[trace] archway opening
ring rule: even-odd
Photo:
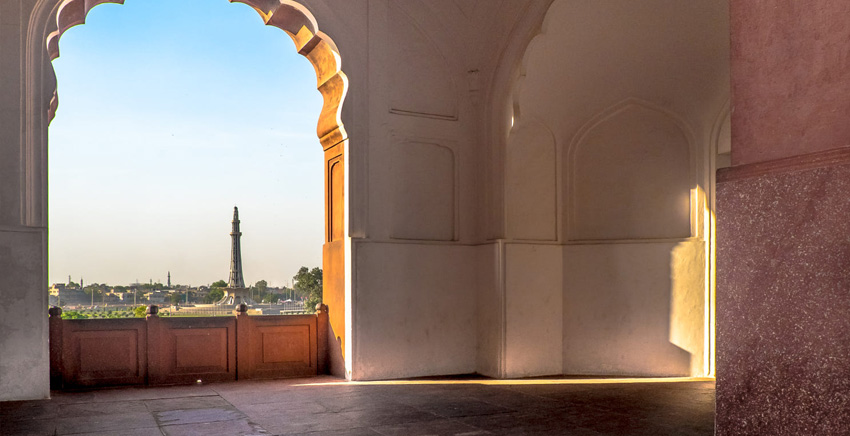
[[[323,242],[322,265],[324,272],[324,300],[330,306],[331,332],[338,342],[332,355],[341,359],[344,348],[345,304],[344,292],[345,280],[344,240],[346,232],[345,191],[345,150],[348,137],[341,120],[342,105],[347,89],[347,79],[339,67],[341,59],[337,47],[331,39],[319,30],[315,19],[305,7],[291,0],[273,1],[247,0],[238,2],[247,4],[259,14],[265,24],[283,30],[294,42],[296,51],[310,61],[317,79],[317,88],[322,97],[321,109],[316,132],[323,150]],[[59,38],[71,27],[85,23],[86,16],[93,7],[103,3],[123,3],[123,0],[107,1],[64,0],[56,3],[44,0],[36,6],[30,33],[44,35],[43,45],[28,44],[28,59],[39,59],[44,52],[51,60],[59,57]],[[42,108],[34,97],[28,109],[30,116],[45,128],[54,117],[58,104],[52,70],[37,71],[34,67],[28,76],[28,88],[35,94],[50,95],[53,88],[46,115],[38,113]],[[46,186],[33,178],[27,186],[28,195],[27,220],[39,219],[39,207],[33,199],[48,197],[35,191],[45,192]],[[28,156],[45,152],[47,143],[46,137],[39,139],[37,126],[32,132],[28,131]],[[273,82],[275,78],[250,77],[245,79]],[[342,373],[340,362],[335,362],[334,371]],[[39,41],[30,37],[31,42]]]
[[[322,103],[320,94],[313,89],[310,62],[285,49],[290,42],[277,30],[256,25],[257,15],[247,6],[215,2],[202,9],[199,1],[176,3],[162,1],[101,6],[90,13],[87,25],[67,33],[60,43],[64,54],[53,62],[64,101],[50,129],[50,283],[63,283],[69,275],[92,296],[92,302],[110,307],[150,303],[164,306],[162,312],[174,315],[195,311],[197,305],[221,300],[222,289],[210,289],[212,283],[227,280],[232,208],[239,205],[242,223],[240,272],[251,299],[259,305],[286,294],[285,300],[302,300],[292,295],[291,280],[301,267],[321,267],[323,235],[322,154],[312,127]],[[245,79],[253,76],[278,78],[272,82]],[[67,291],[62,306],[74,302]],[[100,283],[96,299],[91,290]],[[209,23],[218,23],[211,33]],[[127,292],[134,292],[128,303]]]

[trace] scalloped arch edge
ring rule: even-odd
[[[341,119],[342,105],[348,90],[348,79],[341,69],[341,58],[337,45],[329,36],[319,30],[316,19],[306,7],[292,0],[227,0],[231,3],[243,3],[257,11],[265,24],[281,29],[292,39],[297,52],[309,60],[315,69],[317,80],[317,89],[322,95],[324,101],[317,126],[317,135],[324,150],[348,139],[347,134]],[[48,56],[51,61],[59,57],[59,40],[68,29],[85,23],[86,16],[93,7],[104,3],[123,4],[125,0],[61,0],[53,10],[56,19],[50,21],[45,42]],[[58,98],[55,88],[48,109],[48,123],[54,118],[58,105]]]

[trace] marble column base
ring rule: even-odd
[[[717,372],[716,435],[837,435],[850,433],[850,150],[839,150],[763,164],[731,168],[718,173],[717,194]]]

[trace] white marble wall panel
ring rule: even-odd
[[[45,266],[46,231],[35,229],[0,230],[0,301],[4,301],[0,308],[0,401],[45,398],[49,397],[49,356],[47,346],[47,300]]]
[[[360,380],[386,379],[447,374],[468,374],[476,371],[477,349],[476,336],[477,328],[475,246],[445,246],[429,244],[362,242],[355,243],[352,250],[357,268],[354,279],[353,302],[354,341],[353,346],[353,378]]]
[[[699,251],[704,249],[704,243],[697,241],[662,243],[579,245],[564,247],[563,353],[563,372],[569,374],[608,375],[676,376],[700,375],[703,363],[705,271]]]
[[[505,358],[505,376],[510,378],[552,375],[562,374],[563,342],[562,338],[564,313],[562,266],[564,262],[562,246],[555,245],[507,244],[505,258],[506,319]]]

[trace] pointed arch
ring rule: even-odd
[[[686,238],[696,236],[698,232],[693,208],[696,199],[692,198],[691,188],[696,185],[696,157],[694,136],[688,124],[674,113],[654,103],[636,98],[628,98],[600,112],[581,127],[571,141],[567,153],[568,191],[567,235],[569,240],[642,239]],[[617,233],[629,229],[615,216],[607,216],[610,229],[604,230],[598,227],[607,221],[600,216],[580,218],[579,212],[586,213],[589,204],[581,204],[582,200],[589,200],[581,195],[580,188],[586,188],[587,182],[580,179],[579,172],[587,166],[579,162],[582,157],[580,153],[595,134],[605,127],[614,128],[613,132],[617,138],[624,140],[634,132],[618,132],[619,123],[622,119],[642,112],[646,114],[640,124],[652,127],[645,132],[652,137],[650,141],[656,148],[663,144],[657,136],[659,132],[666,131],[667,140],[665,158],[655,163],[666,165],[660,173],[673,178],[653,188],[676,187],[683,192],[669,192],[661,197],[675,199],[680,195],[688,195],[688,206],[680,208],[667,203],[659,211],[640,215],[639,221],[631,224],[639,226],[624,233]],[[597,202],[602,198],[613,201],[616,197],[603,196],[592,203],[605,205],[602,210],[618,211],[623,212],[622,208],[638,210],[626,204],[617,205]],[[663,220],[647,220],[651,215],[656,218],[677,215],[674,210],[688,217],[683,216],[664,225],[658,224],[645,228],[643,227],[650,222],[663,224]],[[618,184],[619,178],[624,173],[612,173],[603,178],[616,185],[633,188],[641,183]],[[638,176],[644,170],[639,167],[644,163],[639,159],[642,152],[633,156],[633,169],[639,171],[631,175]],[[588,150],[588,154],[611,164],[613,156],[602,156],[598,150]],[[657,194],[643,191],[643,199],[648,200]],[[680,162],[667,162],[674,155]],[[646,180],[655,180],[651,176]]]

